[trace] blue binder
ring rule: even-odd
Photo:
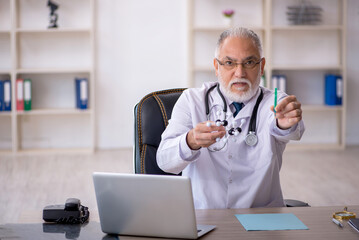
[[[4,103],[4,85],[2,80],[0,80],[0,111],[3,111]]]
[[[87,109],[88,107],[88,92],[89,94],[88,87],[88,79],[86,78],[77,78],[75,79],[76,97],[76,107],[79,109]]]
[[[327,74],[326,76],[325,74],[325,104],[328,105],[341,105],[342,103],[342,85],[343,85],[341,76],[331,74]]]
[[[11,111],[11,84],[10,80],[5,80],[3,81],[4,95],[4,108],[3,106],[4,111]]]

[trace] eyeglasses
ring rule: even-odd
[[[231,70],[238,67],[238,65],[241,65],[243,68],[248,69],[252,69],[258,64],[262,61],[263,58],[256,62],[256,61],[252,59],[253,60],[248,60],[240,63],[232,61],[233,60],[227,60],[223,61],[223,62],[216,58],[217,62],[227,70]]]

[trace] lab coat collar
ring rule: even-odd
[[[258,87],[256,94],[249,100],[245,102],[243,102],[244,104],[244,106],[235,118],[240,118],[251,117],[253,110],[254,107],[258,97],[260,95],[260,91],[261,87]],[[216,87],[210,94],[209,100],[210,105],[216,104],[220,104],[223,105],[223,101],[221,97],[218,92],[217,88]],[[231,112],[230,104],[232,104],[234,102],[230,100],[222,93],[227,103],[227,113],[230,112]]]

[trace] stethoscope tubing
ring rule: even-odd
[[[252,115],[251,115],[249,127],[248,131],[248,135],[250,133],[254,133],[255,135],[256,129],[256,122],[259,105],[263,98],[263,92],[261,88],[260,90],[261,92],[259,96],[253,109]],[[217,88],[217,90],[222,99],[224,105],[223,110],[223,111],[226,115],[227,111],[227,103],[221,91],[218,83],[216,83],[216,84],[209,88],[206,93],[205,96],[205,104],[207,119],[209,119],[209,111],[210,113],[209,106],[209,95],[211,91],[215,88]]]

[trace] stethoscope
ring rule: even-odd
[[[217,119],[214,121],[217,126],[221,126],[228,127],[228,122],[226,118],[228,117],[227,112],[227,103],[225,98],[220,90],[219,84],[218,83],[208,89],[205,95],[205,105],[207,118],[208,122],[207,121],[207,126],[211,125],[210,121],[210,117],[209,96],[210,92],[216,87],[218,92],[223,102],[224,106],[222,110],[226,119],[220,120],[221,113],[217,110],[216,115]],[[263,92],[261,88],[260,96],[258,97],[251,116],[249,125],[249,129],[247,134],[245,138],[245,141],[248,146],[253,146],[257,144],[258,140],[256,133],[256,123],[258,108],[260,103],[263,98]],[[227,131],[228,137],[224,137],[223,142],[224,140],[224,144],[221,148],[215,147],[213,149],[207,148],[211,151],[218,151],[225,147],[227,141],[229,136],[238,136],[242,131],[242,127],[245,122],[245,119],[242,119],[239,127],[232,125]],[[221,140],[217,139],[217,142]]]

